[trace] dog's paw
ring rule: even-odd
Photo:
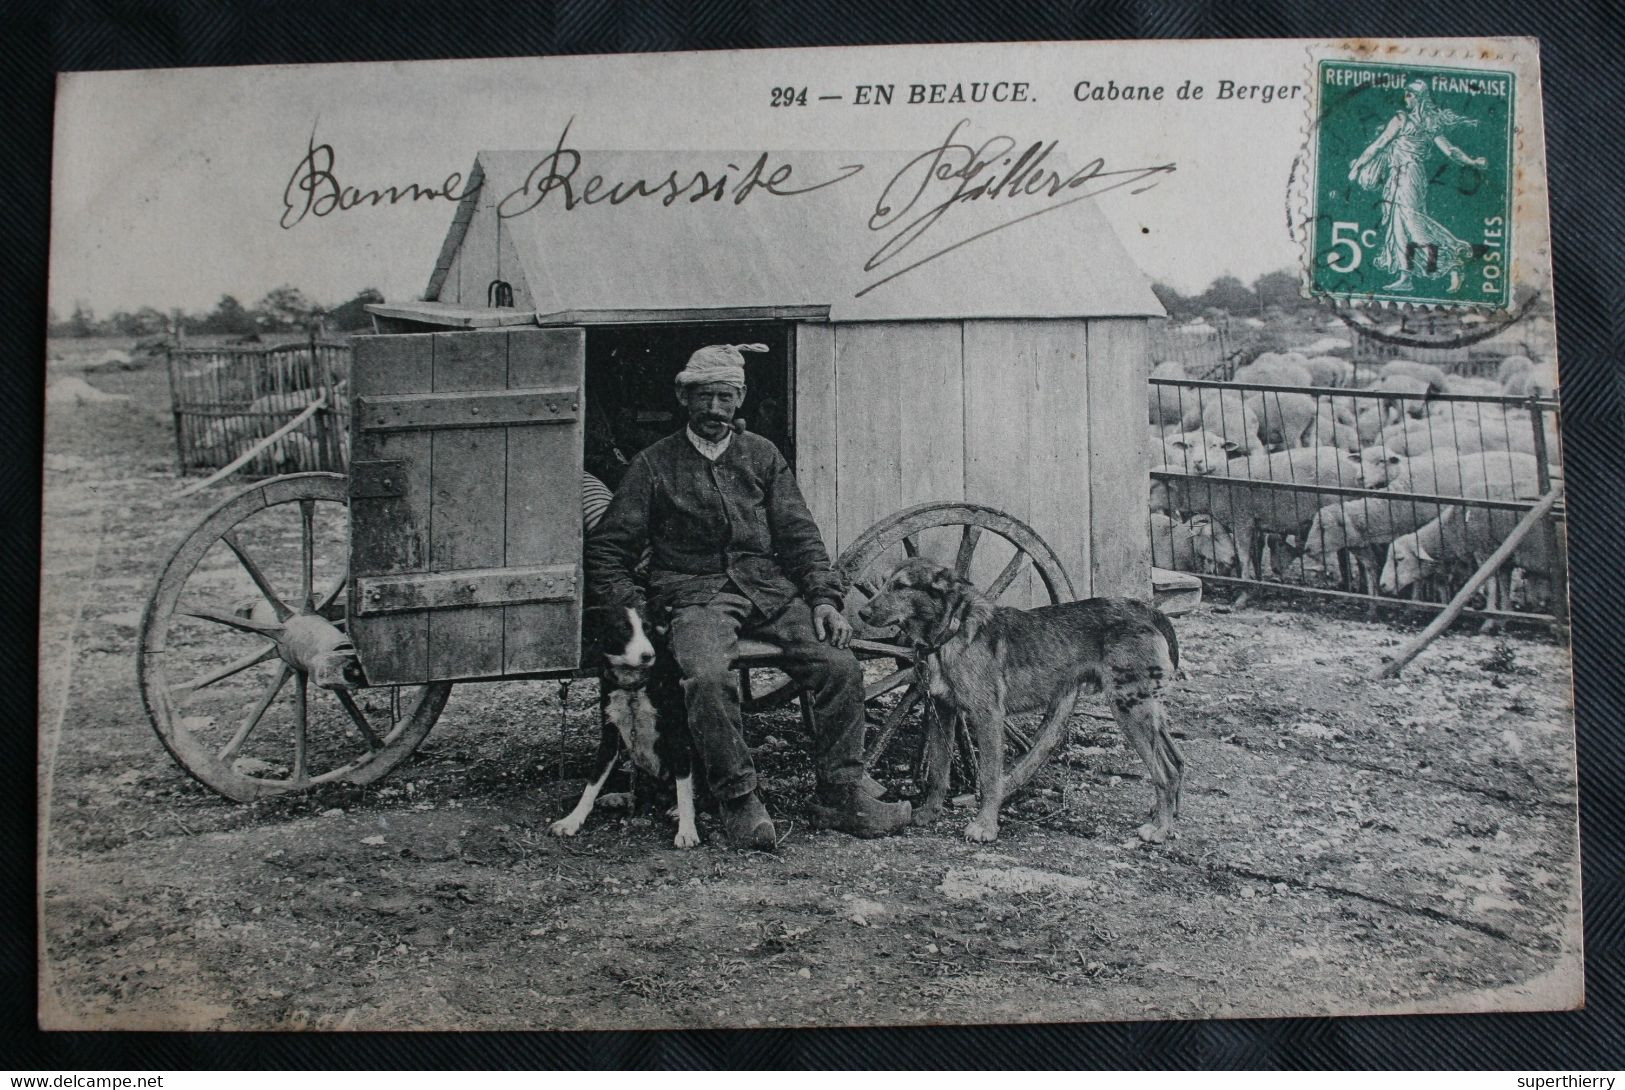
[[[580,819],[566,818],[552,823],[549,827],[550,834],[557,837],[573,837],[579,832],[582,823]]]
[[[919,826],[926,826],[932,824],[942,817],[942,804],[938,804],[918,807],[913,810],[912,817],[912,824]]]
[[[687,830],[679,829],[673,841],[674,847],[681,849],[689,849],[699,846],[702,841],[696,830]]]
[[[996,840],[998,833],[998,821],[987,821],[981,818],[977,818],[967,825],[964,835],[968,841],[985,843]]]
[[[1137,835],[1141,841],[1150,844],[1162,844],[1173,835],[1170,827],[1153,821],[1140,826],[1137,830]]]

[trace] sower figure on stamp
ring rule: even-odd
[[[659,617],[670,616],[669,647],[682,678],[689,727],[730,842],[769,850],[776,846],[775,828],[757,793],[757,776],[741,732],[740,695],[733,665],[741,635],[768,641],[782,648],[784,668],[798,686],[812,693],[818,797],[813,812],[822,825],[862,836],[887,835],[909,824],[910,804],[878,802],[863,765],[863,677],[849,646],[852,630],[842,614],[843,588],[789,466],[772,442],[731,424],[745,397],[744,351],[765,352],[763,345],[713,345],[695,351],[675,382],[688,425],[637,454],[586,549],[589,591],[600,604],[644,606],[632,569],[647,545],[652,549],[648,603]]]

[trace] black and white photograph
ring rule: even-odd
[[[1577,1010],[1585,1001],[1562,417],[1538,41],[1486,38],[934,45],[64,73],[54,128],[39,634],[39,1025],[50,1030],[501,1030],[896,1026]]]

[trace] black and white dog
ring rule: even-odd
[[[604,786],[624,754],[629,756],[638,769],[658,781],[676,782],[678,830],[673,845],[688,849],[701,843],[696,823],[692,752],[684,702],[674,669],[656,666],[657,654],[641,614],[633,608],[595,607],[584,611],[583,622],[588,645],[601,664],[600,705],[602,733],[592,776],[573,811],[549,827],[554,836],[575,836],[592,810]]]

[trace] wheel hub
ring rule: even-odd
[[[318,686],[330,689],[354,689],[365,683],[354,646],[342,630],[317,613],[301,611],[290,616],[283,622],[281,631],[277,636],[278,653],[285,662],[304,673]]]

